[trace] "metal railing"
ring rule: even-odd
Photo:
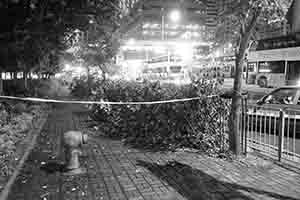
[[[247,105],[244,111],[241,112],[240,119],[241,141],[242,147],[246,154],[250,150],[258,151],[263,154],[277,159],[279,161],[289,162],[296,163],[300,163],[300,110],[294,109],[282,109],[274,107],[269,106]]]

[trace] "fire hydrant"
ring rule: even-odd
[[[64,133],[63,137],[63,141],[65,153],[65,161],[66,159],[64,174],[67,175],[75,175],[85,173],[86,171],[85,169],[81,167],[79,159],[79,157],[82,153],[81,149],[83,144],[87,144],[88,136],[79,131],[69,131]]]

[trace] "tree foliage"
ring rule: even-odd
[[[264,26],[274,26],[281,23],[285,20],[285,14],[289,6],[290,6],[291,0],[253,0],[247,1],[241,0],[237,0],[220,15],[217,32],[216,33],[216,43],[221,44],[228,42],[232,42],[236,48],[236,54],[239,50],[241,41],[244,36],[250,35],[250,42],[260,39],[259,30]],[[227,34],[232,36],[229,38],[223,36]],[[230,39],[232,41],[227,41]]]
[[[74,1],[70,0],[9,0],[0,2],[0,13],[1,19],[6,19],[0,21],[0,41],[1,45],[0,52],[1,69],[8,71],[30,70],[55,73],[59,68],[59,58],[68,47],[76,45],[81,47],[81,57],[91,63],[103,63],[114,55],[118,47],[118,40],[122,34],[131,26],[131,23],[136,21],[130,13],[135,13],[134,16],[137,16],[136,11],[138,6],[131,8],[129,13],[124,13],[125,8],[120,7],[119,0],[78,0]],[[78,40],[78,31],[84,32],[85,36],[84,40]]]
[[[103,73],[104,74],[110,71],[107,67],[106,63],[111,61],[111,60],[116,54],[119,48],[122,37],[127,31],[139,23],[141,16],[140,10],[143,0],[140,1],[132,7],[124,9],[120,5],[118,0],[114,0],[110,1],[95,1],[91,4],[87,4],[83,9],[81,13],[87,12],[87,14],[83,14],[81,19],[85,21],[83,27],[77,26],[75,30],[79,30],[81,33],[81,37],[74,43],[71,42],[71,46],[76,47],[74,53],[78,60],[83,60],[86,66],[98,66]],[[76,38],[76,32],[74,37],[71,34],[69,38],[75,38]]]
[[[30,0],[26,1],[17,0],[1,2],[0,9],[0,17],[7,20],[2,20],[0,31],[0,42],[2,47],[1,52],[6,52],[1,54],[1,66],[4,71],[25,71],[42,69],[47,72],[50,72],[58,67],[56,61],[59,54],[63,49],[63,44],[61,41],[61,36],[64,32],[62,25],[59,21],[59,14],[56,9],[56,5],[58,1],[36,1]],[[10,55],[8,59],[2,59],[5,57],[5,53]],[[7,48],[7,51],[2,49]]]

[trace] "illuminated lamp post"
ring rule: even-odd
[[[173,10],[168,14],[168,16],[169,20],[174,23],[178,23],[180,21],[181,17],[181,12],[177,9]],[[165,39],[165,19],[164,8],[162,8],[162,18],[161,22],[162,32],[162,41],[166,40]],[[168,47],[167,49],[168,59],[168,64],[170,61],[170,53]],[[168,67],[167,71],[169,72],[170,71],[169,66]]]
[[[181,12],[178,10],[172,10],[169,14],[169,16],[168,16],[171,21],[175,23],[178,23],[180,21],[181,17]],[[162,41],[166,40],[165,39],[165,21],[164,8],[162,8],[162,18],[161,22],[162,30]]]

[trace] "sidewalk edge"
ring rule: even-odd
[[[11,189],[24,164],[34,147],[36,143],[37,138],[43,127],[47,119],[49,114],[48,113],[41,117],[41,119],[39,125],[39,127],[32,129],[31,132],[28,137],[32,137],[31,141],[26,149],[26,150],[16,168],[13,173],[4,187],[4,188],[0,194],[0,200],[6,200],[8,197],[9,193]]]

